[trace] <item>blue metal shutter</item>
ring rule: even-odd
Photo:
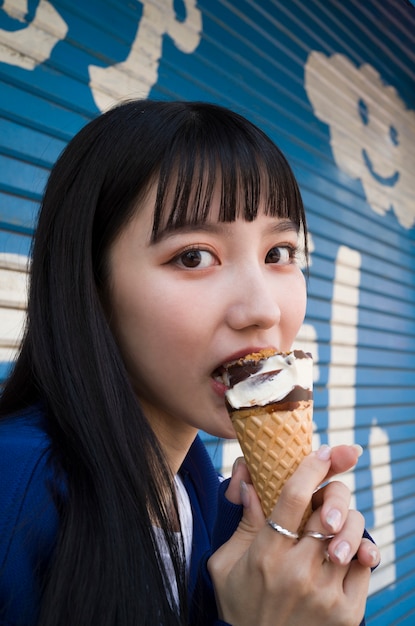
[[[118,97],[130,96],[211,100],[243,112],[268,132],[286,153],[299,179],[308,213],[312,244],[308,314],[297,343],[311,347],[315,358],[315,443],[359,442],[365,449],[356,471],[344,477],[354,492],[354,503],[366,515],[366,523],[382,550],[383,563],[374,575],[367,609],[368,625],[412,624],[415,613],[415,571],[414,567],[415,465],[415,315],[414,186],[415,140],[415,9],[407,0],[328,1],[280,0],[178,0],[93,0],[82,4],[58,0],[5,0],[0,11],[0,374],[3,379],[21,335],[25,302],[25,271],[37,209],[46,177],[59,152],[74,133]],[[227,474],[239,447],[204,436],[216,464]]]

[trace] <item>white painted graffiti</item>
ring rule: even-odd
[[[341,245],[337,254],[332,301],[331,324],[331,354],[328,381],[329,400],[328,437],[329,445],[361,443],[355,441],[356,423],[355,417],[356,395],[356,371],[358,356],[358,317],[361,257],[360,252]],[[374,500],[372,505],[374,513],[374,526],[372,530],[383,556],[381,565],[377,569],[371,582],[371,593],[394,583],[396,578],[395,557],[395,538],[391,467],[390,445],[387,433],[374,423],[370,429],[369,446],[371,481]],[[349,472],[341,477],[355,495],[355,473]],[[354,494],[350,507],[355,509],[356,503]]]
[[[413,170],[415,136],[415,112],[407,109],[394,88],[383,83],[379,74],[371,65],[365,64],[358,68],[345,56],[341,54],[326,56],[322,53],[314,51],[309,55],[305,68],[305,88],[315,115],[330,127],[330,143],[335,161],[339,168],[352,178],[361,180],[368,203],[377,214],[383,215],[392,209],[401,225],[409,230],[415,222],[415,178]]]
[[[27,256],[23,255],[0,252],[0,363],[7,363],[13,361],[17,353],[23,334],[26,315],[27,292],[28,272],[29,260]]]
[[[202,18],[200,10],[196,6],[196,0],[184,0],[186,15],[185,20],[179,20],[174,10],[174,0],[142,0],[143,10],[136,34],[127,58],[122,62],[104,67],[89,64],[90,88],[97,107],[102,111],[116,102],[126,98],[135,97],[145,98],[157,81],[160,60],[162,56],[163,39],[165,35],[169,36],[180,51],[188,54],[194,52],[200,42],[202,29]],[[0,29],[0,61],[29,70],[33,69],[50,58],[53,49],[57,43],[65,38],[68,29],[66,23],[48,0],[40,0],[32,22],[27,22],[29,0],[4,0],[1,9],[10,17],[21,23],[22,27],[15,30]]]
[[[20,29],[12,31],[0,29],[0,61],[32,71],[37,66],[47,60],[56,44],[66,36],[68,26],[51,4],[46,0],[40,0],[33,20],[27,24],[25,20],[28,8],[28,0],[4,0],[1,8],[10,17],[25,25]]]
[[[138,97],[143,98],[147,97],[151,89],[157,83],[159,63],[162,53],[163,38],[165,34],[169,35],[179,50],[186,53],[192,53],[200,43],[202,27],[201,11],[196,8],[196,0],[185,0],[186,18],[183,22],[177,20],[173,7],[173,0],[160,0],[157,4],[151,0],[144,0],[143,12],[134,41],[127,59],[123,62],[107,67],[89,66],[90,86],[96,105],[100,110],[104,110],[123,98]]]

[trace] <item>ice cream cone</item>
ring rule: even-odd
[[[285,483],[294,472],[304,457],[311,452],[312,434],[312,400],[296,402],[289,402],[282,404],[271,404],[264,407],[255,407],[231,412],[231,418],[256,491],[261,502],[265,518],[269,517]],[[311,514],[311,509],[306,512],[305,519]]]
[[[312,370],[312,357],[302,351],[287,353],[266,350],[247,356],[229,364],[225,369],[225,378],[230,386],[226,394],[229,412],[256,491],[267,519],[270,515],[285,483],[294,472],[304,457],[311,452],[313,427]],[[299,528],[300,533],[311,512],[311,502]]]

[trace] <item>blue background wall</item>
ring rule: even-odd
[[[352,487],[356,506],[365,513],[368,526],[383,550],[383,563],[374,577],[368,604],[368,624],[412,624],[415,618],[415,457],[415,251],[414,247],[415,193],[415,8],[406,0],[328,1],[214,0],[188,1],[91,0],[84,4],[61,0],[6,1],[0,9],[0,375],[4,377],[19,338],[25,303],[25,269],[39,201],[51,165],[72,135],[116,98],[133,95],[161,99],[199,99],[219,102],[245,114],[268,132],[288,156],[300,183],[308,214],[312,243],[308,314],[298,342],[309,345],[315,356],[315,442],[359,442],[366,449],[357,470],[344,478]],[[226,471],[238,449],[205,437],[216,463]]]

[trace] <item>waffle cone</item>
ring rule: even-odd
[[[281,404],[271,404],[264,407],[254,407],[246,409],[234,410],[230,413],[232,421],[256,491],[260,500],[265,517],[269,517],[286,481],[294,472],[304,457],[311,452],[312,438],[312,422],[313,404],[312,400],[295,402],[288,402]],[[309,508],[305,513],[300,530],[305,523],[311,513],[311,502]]]

